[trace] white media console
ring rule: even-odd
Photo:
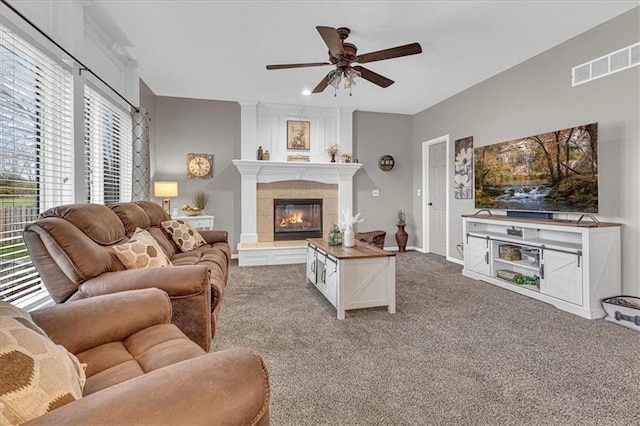
[[[532,219],[486,215],[468,215],[463,217],[464,255],[463,275],[490,283],[553,305],[562,310],[590,319],[602,317],[606,314],[600,302],[604,298],[621,295],[621,267],[620,224],[597,222],[561,222],[544,219]],[[537,285],[517,284],[498,276],[516,275],[526,278],[530,282],[538,278]],[[520,260],[509,260],[507,256],[500,256],[500,245],[505,253],[510,249],[524,254]]]

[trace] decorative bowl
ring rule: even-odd
[[[196,216],[201,215],[203,211],[200,209],[196,210],[190,209],[192,210],[184,210],[183,208],[183,213],[187,216]]]

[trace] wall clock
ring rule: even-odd
[[[379,158],[378,163],[379,168],[384,171],[388,171],[392,169],[394,167],[395,163],[395,162],[394,158],[390,155],[384,155]]]
[[[213,176],[213,162],[214,156],[211,154],[197,154],[191,153],[187,155],[187,179],[211,179]]]

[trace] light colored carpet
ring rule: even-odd
[[[213,351],[236,346],[248,346],[262,354],[269,370],[272,390],[271,416],[273,425],[536,425],[559,424],[584,425],[640,425],[640,334],[603,320],[587,320],[518,294],[461,276],[461,267],[434,255],[410,252],[397,255],[397,314],[390,315],[381,307],[346,312],[346,320],[337,320],[335,310],[313,286],[305,283],[305,265],[246,267],[232,266]]]

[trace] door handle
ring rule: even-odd
[[[432,202],[428,202],[427,205],[427,206],[431,206],[434,204]]]

